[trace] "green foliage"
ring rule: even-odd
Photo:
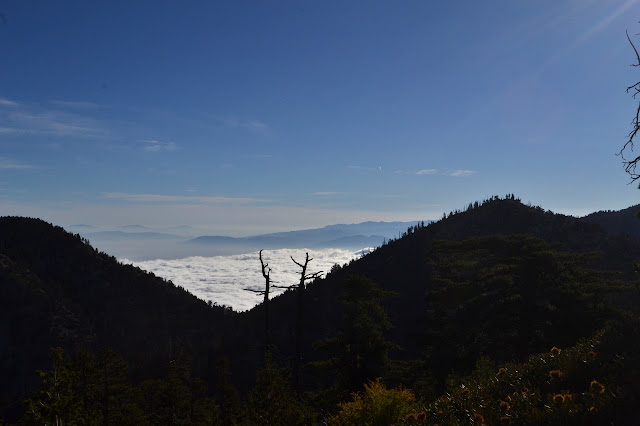
[[[95,380],[94,385],[89,387],[95,390],[95,402],[98,406],[102,421],[101,423],[110,424],[133,424],[132,418],[135,414],[139,414],[139,410],[132,401],[133,387],[128,383],[127,376],[127,365],[120,355],[111,350],[103,350],[96,355],[94,376]]]
[[[366,277],[356,276],[351,276],[344,281],[340,300],[345,308],[341,332],[336,336],[316,344],[318,348],[329,351],[333,356],[327,361],[314,363],[313,366],[331,369],[338,372],[338,386],[343,391],[352,392],[360,389],[364,383],[382,375],[389,362],[388,351],[398,346],[385,339],[384,332],[391,328],[391,323],[381,303],[385,299],[394,294],[380,288],[376,283]]]
[[[629,342],[625,336],[636,338],[640,330],[637,320],[631,320],[598,332],[592,338],[581,340],[575,347],[563,348],[552,347],[548,352],[532,355],[523,363],[509,363],[497,369],[489,362],[481,361],[470,379],[458,383],[450,388],[437,400],[423,407],[423,420],[411,415],[409,424],[423,425],[442,424],[457,425],[480,424],[516,424],[529,425],[552,424],[582,425],[591,424],[633,424],[636,420],[636,403],[640,390],[640,386],[636,380],[640,372],[638,365],[638,341]]]
[[[433,400],[440,394],[437,390],[438,386],[438,382],[434,373],[431,368],[429,363],[430,353],[427,351],[422,359],[410,360],[391,360],[384,377],[385,383],[389,386],[394,386],[403,385],[409,387],[424,400]]]
[[[221,357],[217,364],[217,381],[216,390],[218,399],[218,403],[216,411],[216,419],[218,424],[229,425],[238,424],[242,421],[241,402],[238,392],[231,380],[231,373],[229,359],[225,357]]]
[[[125,358],[134,378],[162,377],[166,361],[171,354],[171,339],[180,336],[190,353],[206,353],[218,344],[224,319],[230,315],[223,308],[211,306],[170,282],[129,265],[123,265],[114,258],[91,247],[86,240],[40,220],[3,216],[0,220],[0,306],[3,344],[0,348],[0,377],[4,378],[0,391],[0,417],[7,405],[23,399],[38,386],[38,381],[32,378],[33,371],[47,367],[48,350],[52,347],[63,347],[68,354],[77,348],[113,348]],[[212,380],[214,371],[207,363],[197,363],[198,375]]]
[[[256,384],[249,394],[248,399],[247,413],[249,421],[256,424],[281,425],[297,425],[310,424],[314,422],[315,415],[311,409],[295,397],[290,387],[290,376],[288,370],[278,367],[267,354],[265,367],[258,372]]]
[[[73,363],[64,363],[61,348],[54,349],[54,366],[50,372],[38,372],[42,381],[40,389],[36,395],[25,402],[25,412],[21,422],[25,424],[88,424],[92,425],[103,424],[133,425],[156,424],[168,425],[211,424],[216,421],[213,399],[204,397],[207,387],[203,380],[191,378],[191,363],[189,357],[181,356],[169,364],[167,378],[160,380],[147,380],[134,387],[128,381],[126,364],[118,354],[109,350],[103,350],[96,355],[85,351],[81,352]]]
[[[169,363],[167,377],[162,380],[148,380],[140,383],[138,393],[139,403],[146,420],[152,424],[182,425],[193,424],[211,424],[215,417],[213,400],[205,397],[207,386],[202,380],[192,377],[191,359],[185,355],[180,355]]]
[[[64,364],[63,355],[63,351],[60,347],[52,349],[53,359],[53,366],[52,370],[48,372],[38,371],[37,373],[41,380],[40,388],[34,397],[25,402],[25,415],[23,419],[25,423],[54,425],[73,424],[80,418],[80,409],[78,401],[74,396],[72,385],[72,375],[68,369]]]
[[[329,425],[344,426],[372,425],[387,426],[402,421],[406,415],[415,410],[416,406],[415,396],[412,391],[401,387],[394,389],[387,389],[379,378],[364,385],[364,391],[352,394],[352,401],[339,404],[340,411],[334,416],[330,417],[328,421]]]
[[[616,287],[615,283],[606,282],[602,274],[580,266],[594,260],[594,254],[576,254],[557,251],[557,245],[547,243],[537,238],[523,235],[495,235],[460,241],[436,241],[429,258],[434,270],[433,287],[425,296],[430,306],[427,334],[432,369],[443,372],[468,371],[481,356],[485,355],[496,361],[526,358],[529,354],[554,345],[567,346],[590,334],[607,320],[618,317],[618,313],[602,302]]]

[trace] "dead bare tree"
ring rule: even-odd
[[[265,311],[265,336],[267,352],[270,348],[269,303],[269,293],[271,288],[290,289],[294,289],[297,294],[297,307],[295,353],[292,378],[294,390],[298,396],[301,394],[301,389],[300,370],[302,358],[302,317],[304,306],[304,295],[306,288],[306,283],[321,276],[323,271],[311,273],[307,273],[308,265],[314,259],[310,257],[307,251],[304,263],[300,263],[290,256],[292,261],[301,268],[300,278],[298,284],[287,286],[281,286],[273,285],[276,281],[271,280],[270,276],[271,270],[268,264],[264,262],[262,255],[262,249],[259,253],[261,265],[262,274],[265,280],[265,290],[259,290],[247,288],[243,289],[264,296],[263,304]]]
[[[295,354],[293,365],[293,370],[292,374],[293,386],[297,396],[299,397],[301,393],[301,379],[300,370],[302,362],[302,315],[304,306],[304,296],[306,289],[306,282],[320,277],[323,271],[311,273],[307,273],[308,263],[314,259],[309,257],[309,253],[307,251],[304,263],[300,263],[290,256],[292,261],[301,268],[300,279],[298,284],[281,288],[296,289],[298,304],[297,308]]]
[[[264,262],[262,255],[263,250],[260,250],[259,254],[259,258],[261,263],[261,267],[262,275],[265,280],[265,290],[257,290],[246,288],[244,290],[252,292],[264,296],[263,304],[265,313],[265,345],[267,352],[270,348],[270,335],[269,312],[269,295],[271,284],[275,282],[271,280],[270,275],[272,270],[269,266],[269,264]]]
[[[633,183],[640,178],[640,174],[636,170],[637,165],[640,163],[640,155],[636,155],[635,158],[625,158],[625,152],[633,152],[634,148],[634,144],[636,136],[640,130],[640,103],[639,101],[635,115],[631,122],[632,128],[625,143],[619,153],[622,159],[625,170],[630,176]],[[633,94],[633,98],[636,98],[640,92],[640,80],[626,89],[627,93],[632,92]],[[640,55],[636,47],[629,36],[627,31],[627,38],[633,49],[636,57],[636,63],[632,64],[632,66],[636,67],[640,66]]]

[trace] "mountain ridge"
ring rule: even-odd
[[[0,278],[3,308],[0,312],[0,372],[11,380],[0,396],[0,406],[12,405],[34,382],[25,379],[33,370],[47,368],[48,347],[59,345],[72,354],[81,347],[98,348],[110,347],[119,351],[127,361],[136,380],[157,376],[179,350],[195,355],[194,373],[213,385],[216,379],[215,360],[224,355],[229,355],[234,380],[243,392],[253,383],[264,354],[263,304],[241,314],[204,302],[169,282],[132,266],[119,263],[115,258],[90,246],[87,240],[38,219],[3,217],[0,221]],[[383,303],[395,327],[388,332],[388,338],[405,349],[393,356],[406,361],[420,359],[425,347],[426,331],[432,322],[429,312],[432,306],[426,296],[433,288],[433,267],[428,261],[432,247],[440,240],[464,241],[470,238],[500,235],[532,235],[546,242],[559,244],[564,252],[600,251],[602,256],[590,265],[599,269],[619,271],[617,277],[627,279],[635,277],[632,264],[640,250],[640,241],[624,235],[610,235],[602,225],[528,206],[513,198],[500,199],[496,197],[452,214],[437,222],[412,225],[396,239],[389,240],[379,248],[346,265],[336,267],[324,278],[308,283],[303,314],[304,328],[302,357],[306,361],[321,360],[324,355],[313,349],[313,343],[336,335],[340,329],[343,308],[338,302],[344,279],[357,274],[375,280],[383,289],[399,294]],[[270,301],[272,344],[282,360],[294,353],[297,294],[288,291]],[[33,331],[24,324],[42,324]]]

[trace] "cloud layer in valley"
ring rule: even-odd
[[[264,289],[264,279],[261,274],[259,255],[258,251],[245,254],[229,256],[202,257],[198,256],[180,259],[164,260],[160,259],[134,262],[124,259],[123,263],[131,263],[158,276],[165,278],[184,288],[201,299],[223,305],[231,306],[236,312],[250,309],[262,301],[262,297],[243,289],[249,288],[259,290]],[[271,277],[281,286],[298,284],[300,268],[291,261],[290,255],[299,262],[304,262],[306,250],[302,249],[263,250],[263,258],[272,269]],[[359,252],[341,249],[324,249],[320,250],[307,250],[313,259],[310,263],[308,272],[329,271],[334,264],[342,265],[357,257]],[[282,293],[283,289],[274,289],[272,293],[275,296]]]

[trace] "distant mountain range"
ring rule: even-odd
[[[126,258],[132,260],[140,260],[160,258],[175,258],[191,256],[206,256],[239,254],[264,249],[295,248],[340,248],[358,250],[368,247],[378,247],[386,241],[398,237],[410,227],[416,225],[419,221],[411,222],[370,222],[330,225],[322,228],[265,234],[246,237],[206,236],[191,238],[187,234],[197,230],[184,226],[158,230],[138,225],[129,225],[110,230],[100,230],[89,225],[75,225],[68,228],[73,232],[77,232],[91,241],[94,246],[119,258]]]
[[[215,235],[197,235],[203,231],[184,225],[167,228],[154,228],[133,224],[111,229],[105,229],[93,225],[83,224],[68,226],[69,231],[77,233],[90,240],[92,245],[121,259],[138,260],[182,258],[192,256],[234,255],[263,249],[302,248],[316,249],[325,248],[338,248],[358,250],[368,247],[379,247],[386,241],[396,238],[419,222],[375,222],[370,221],[354,224],[339,224],[326,226],[321,228],[264,234],[245,237],[234,237]],[[640,240],[640,220],[636,215],[640,208],[640,204],[618,211],[599,211],[577,219],[578,222],[598,224],[610,234],[621,234]]]
[[[343,224],[331,225],[321,228],[266,234],[241,238],[235,238],[219,236],[203,236],[189,240],[188,243],[205,245],[232,244],[249,247],[253,249],[267,248],[271,249],[280,248],[299,248],[303,247],[316,248],[334,247],[339,248],[349,248],[378,247],[387,240],[398,237],[411,226],[415,226],[418,222],[369,222],[354,224]]]
[[[87,238],[94,240],[145,240],[168,239],[184,239],[184,237],[175,235],[156,232],[135,232],[113,231],[99,231],[101,232],[86,233]]]

